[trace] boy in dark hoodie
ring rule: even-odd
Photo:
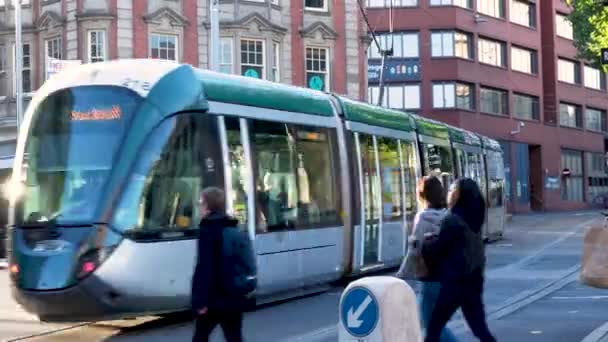
[[[208,188],[202,191],[200,202],[201,217],[197,264],[193,275],[191,300],[193,309],[197,316],[193,341],[208,341],[210,334],[219,322],[227,342],[239,342],[243,340],[242,333],[242,325],[243,313],[250,301],[248,294],[255,290],[257,283],[255,276],[257,271],[255,258],[251,242],[246,233],[238,230],[238,221],[225,213],[225,196],[223,190],[216,188]]]

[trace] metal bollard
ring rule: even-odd
[[[418,307],[415,294],[411,287],[404,281],[394,277],[380,276],[362,278],[350,284],[344,291],[340,300],[338,329],[340,342],[422,342],[422,335]]]

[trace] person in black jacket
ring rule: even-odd
[[[438,342],[443,328],[458,308],[461,308],[467,323],[477,338],[483,342],[496,342],[487,325],[482,297],[483,293],[485,262],[485,248],[481,230],[485,221],[486,208],[484,199],[476,182],[467,178],[456,181],[449,194],[448,203],[450,210],[442,222],[440,231],[438,235],[427,239],[423,245],[422,252],[425,262],[436,271],[441,283],[441,288],[427,330],[425,342]]]
[[[243,313],[251,301],[242,289],[250,274],[255,275],[257,271],[251,243],[248,236],[237,228],[238,221],[224,213],[224,191],[217,188],[208,188],[202,191],[200,202],[202,220],[200,224],[200,234],[198,242],[198,258],[192,281],[191,305],[197,316],[193,341],[208,341],[210,334],[219,322],[227,342],[239,342],[243,340],[242,333],[242,327]]]

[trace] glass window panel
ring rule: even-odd
[[[460,33],[455,33],[455,42],[456,56],[459,57],[468,59],[471,58],[470,53],[470,48],[469,39],[468,35]]]
[[[334,170],[338,169],[332,157],[333,132],[326,129],[258,121],[254,121],[252,127],[252,139],[255,147],[257,200],[260,208],[261,225],[257,228],[262,231],[269,231],[304,228],[338,223],[337,201]]]
[[[382,206],[383,217],[394,220],[403,216],[403,201],[404,197],[402,184],[401,169],[398,140],[386,138],[378,138],[377,143],[382,185]]]
[[[438,57],[443,56],[442,39],[442,33],[432,33],[431,38],[432,52],[432,56],[434,57]]]
[[[453,56],[454,54],[454,35],[451,33],[446,33],[442,34],[442,44],[443,56]]]
[[[577,128],[582,128],[582,120],[580,110],[580,106],[573,105],[562,103],[560,103],[560,125],[563,126]]]
[[[600,132],[604,130],[603,126],[603,122],[605,122],[605,118],[606,114],[605,111],[590,108],[586,108],[586,116],[585,120],[587,129]]]
[[[133,233],[160,233],[168,231],[197,230],[200,219],[199,201],[201,189],[211,186],[223,188],[221,169],[222,162],[216,118],[206,115],[182,114],[166,120],[155,130],[146,143],[147,147],[139,157],[127,185],[126,194],[114,218],[114,224],[120,229],[129,230]]]
[[[519,94],[514,94],[514,116],[522,119],[533,120],[538,120],[539,105],[539,101],[537,97],[528,96]]]
[[[404,88],[405,93],[404,108],[407,109],[420,109],[420,85],[406,85]]]
[[[507,111],[507,98],[508,96],[506,91],[492,89],[486,88],[480,88],[480,110],[485,113],[497,114],[504,115],[508,114]]]
[[[563,38],[569,39],[572,40],[573,38],[573,30],[572,25],[567,19],[565,15],[557,13],[556,16],[556,27],[557,35]]]
[[[585,65],[584,68],[584,80],[585,86],[591,88],[599,90],[605,88],[605,74],[598,69]]]
[[[388,92],[389,102],[389,107],[395,109],[403,109],[404,107],[404,90],[402,86],[392,86],[387,88]]]

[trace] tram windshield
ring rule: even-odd
[[[23,182],[24,190],[19,200],[15,217],[17,224],[43,222],[51,220],[58,222],[88,222],[92,220],[102,191],[107,180],[116,154],[127,128],[128,121],[142,98],[126,88],[107,86],[84,86],[59,91],[45,99],[35,111],[27,138],[21,178]]]

